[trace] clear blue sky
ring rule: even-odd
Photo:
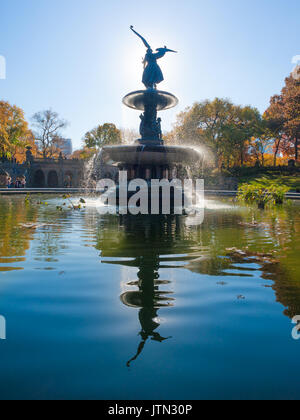
[[[299,32],[300,0],[150,0],[149,2],[138,0],[0,0],[0,54],[7,58],[7,80],[0,80],[0,97],[23,108],[28,119],[37,111],[51,107],[71,123],[64,134],[73,139],[75,147],[79,147],[84,133],[100,123],[111,122],[126,128],[137,128],[139,123],[138,112],[124,109],[121,103],[122,96],[141,87],[142,66],[141,61],[145,51],[143,45],[128,29],[131,24],[146,37],[155,48],[166,45],[179,51],[178,55],[169,55],[160,61],[166,80],[160,85],[161,89],[170,91],[179,97],[180,105],[174,110],[165,112],[162,116],[165,129],[169,129],[178,112],[194,102],[218,96],[230,98],[236,103],[253,105],[264,111],[271,95],[280,91],[285,77],[292,71],[292,56],[300,54]]]

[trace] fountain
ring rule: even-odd
[[[131,27],[131,29],[143,42],[147,49],[147,51],[144,62],[145,66],[143,80],[146,90],[140,90],[130,93],[124,97],[123,102],[124,105],[134,110],[142,111],[140,118],[140,132],[141,138],[131,145],[109,146],[104,146],[99,156],[100,163],[96,166],[105,168],[107,165],[116,167],[120,171],[126,171],[128,180],[139,178],[150,182],[153,179],[169,179],[180,178],[180,174],[184,173],[181,168],[191,165],[200,159],[200,155],[192,147],[173,146],[164,144],[161,125],[161,118],[158,118],[158,112],[170,109],[178,105],[178,100],[173,94],[158,90],[157,85],[162,82],[164,78],[161,70],[156,61],[161,58],[168,52],[176,52],[165,47],[157,49],[155,53],[145,39]],[[100,178],[104,175],[100,169]]]

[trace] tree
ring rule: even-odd
[[[38,153],[36,144],[35,139],[32,132],[29,130],[27,134],[20,139],[19,143],[15,148],[13,155],[18,163],[22,163],[27,160],[26,159],[26,148],[29,147],[31,148],[31,152],[34,157],[38,156]]]
[[[86,133],[84,140],[85,145],[89,148],[95,148],[99,149],[107,145],[116,145],[121,143],[122,141],[121,131],[113,124],[109,123],[103,124],[105,125],[100,125],[92,130]]]
[[[286,135],[290,137],[294,144],[295,156],[295,160],[298,161],[299,155],[300,129],[300,80],[291,75],[291,76],[287,78],[285,82],[285,86],[282,91],[282,95],[284,102],[285,129]]]
[[[239,163],[243,166],[249,153],[251,144],[255,147],[262,144],[262,140],[260,140],[263,133],[263,124],[260,112],[255,108],[248,106],[243,107],[241,106],[233,106],[231,113],[231,117],[227,124],[222,131],[224,131],[223,152],[224,156],[228,155],[235,158],[235,163]],[[260,148],[259,152],[261,153],[262,149]]]
[[[96,151],[96,149],[95,148],[91,148],[85,147],[79,150],[75,150],[71,156],[71,159],[86,160],[90,159],[91,158],[95,155]]]
[[[253,138],[249,146],[249,154],[255,158],[255,162],[259,162],[262,166],[265,166],[266,162],[266,156],[270,156],[270,151],[272,151],[272,148],[274,144],[274,142],[273,138],[268,136],[269,135],[264,133],[259,136],[260,137],[254,138]]]
[[[222,154],[222,141],[224,132],[224,128],[229,121],[233,107],[233,104],[229,101],[217,98],[213,101],[206,100],[200,103],[195,103],[192,107],[188,108],[183,112],[178,115],[174,130],[171,136],[174,140],[172,141],[169,134],[168,140],[177,144],[189,144],[207,148],[214,154],[216,165],[218,165]]]
[[[67,127],[67,122],[61,119],[57,113],[50,109],[43,111],[37,113],[32,117],[35,137],[39,147],[40,152],[44,158],[50,158],[54,156],[60,152],[59,146],[61,137],[61,130]]]
[[[13,157],[17,148],[25,149],[26,145],[26,139],[32,134],[28,128],[28,124],[25,119],[23,110],[4,101],[0,101],[0,156],[9,158]]]
[[[271,134],[273,134],[275,140],[274,153],[274,159],[275,165],[277,157],[280,152],[287,156],[290,156],[291,149],[293,148],[293,154],[297,162],[299,158],[300,125],[300,78],[296,78],[292,73],[285,81],[285,85],[280,95],[275,95],[271,98],[269,107],[265,112],[264,117],[268,123],[268,127]]]
[[[121,133],[122,143],[125,144],[131,144],[135,142],[136,140],[140,138],[140,134],[136,130],[132,129],[120,129]]]
[[[239,161],[243,165],[245,158],[245,153],[247,149],[247,141],[261,132],[261,117],[258,110],[249,106],[247,107],[235,106],[230,100],[217,98],[212,101],[207,100],[200,103],[196,103],[190,108],[188,108],[178,116],[173,132],[166,136],[169,143],[184,144],[203,146],[211,151],[215,158],[216,167],[223,164],[230,165]]]
[[[274,154],[274,165],[276,168],[277,162],[277,158],[281,148],[284,133],[284,129],[285,119],[282,112],[283,106],[283,101],[281,95],[275,95],[271,98],[269,107],[264,114],[263,117],[266,123],[265,131],[265,135],[271,138],[273,138],[274,142],[273,148]]]

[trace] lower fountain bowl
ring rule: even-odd
[[[110,165],[134,165],[145,166],[149,165],[153,166],[168,165],[170,166],[175,165],[187,165],[195,163],[201,159],[201,154],[191,147],[158,145],[131,145],[129,146],[125,145],[123,146],[105,146],[102,150],[101,156],[103,163]]]

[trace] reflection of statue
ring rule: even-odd
[[[166,338],[162,337],[159,333],[154,331],[161,325],[154,320],[157,316],[157,310],[149,308],[142,308],[139,313],[139,318],[142,328],[141,332],[139,334],[141,337],[141,342],[138,347],[137,354],[127,362],[127,366],[130,367],[131,363],[136,360],[142,353],[146,344],[147,340],[151,337],[152,341],[162,342],[173,337],[168,337]]]
[[[160,324],[159,311],[174,306],[175,298],[171,286],[172,282],[168,280],[161,280],[159,274],[161,263],[161,255],[172,255],[174,244],[180,232],[180,226],[183,219],[171,216],[167,218],[163,216],[146,217],[130,216],[120,216],[113,231],[104,229],[99,234],[97,249],[101,250],[101,254],[105,259],[104,263],[137,268],[137,279],[127,284],[126,291],[120,296],[121,302],[128,307],[138,310],[138,314],[140,325],[139,333],[140,341],[134,356],[127,363],[127,367],[141,355],[147,342],[154,341],[160,343],[172,338],[166,335],[162,336],[159,331]],[[116,230],[120,223],[123,234],[116,234]],[[156,244],[152,247],[148,248],[150,243]],[[110,261],[106,258],[114,258]]]
[[[152,49],[145,39],[138,33],[134,29],[131,25],[131,30],[142,40],[147,49],[147,52],[144,61],[144,65],[145,67],[142,81],[146,88],[155,89],[157,84],[161,83],[164,79],[161,69],[157,63],[157,60],[165,56],[166,52],[177,52],[172,50],[171,50],[166,47],[157,49],[155,54]]]
[[[158,289],[161,284],[168,284],[168,281],[158,281],[159,277],[158,273],[159,267],[159,256],[154,254],[149,257],[139,257],[136,261],[140,269],[138,273],[139,281],[128,285],[137,285],[140,291],[131,291],[124,293],[121,297],[122,302],[126,305],[132,307],[140,308],[139,315],[139,319],[141,326],[141,330],[139,334],[141,337],[141,342],[138,347],[137,354],[126,363],[129,368],[130,364],[137,359],[142,352],[148,339],[151,338],[151,341],[162,342],[172,337],[162,337],[156,330],[160,327],[160,322],[158,318],[158,310],[159,308],[172,306],[173,298],[167,296],[173,292],[162,291]]]

